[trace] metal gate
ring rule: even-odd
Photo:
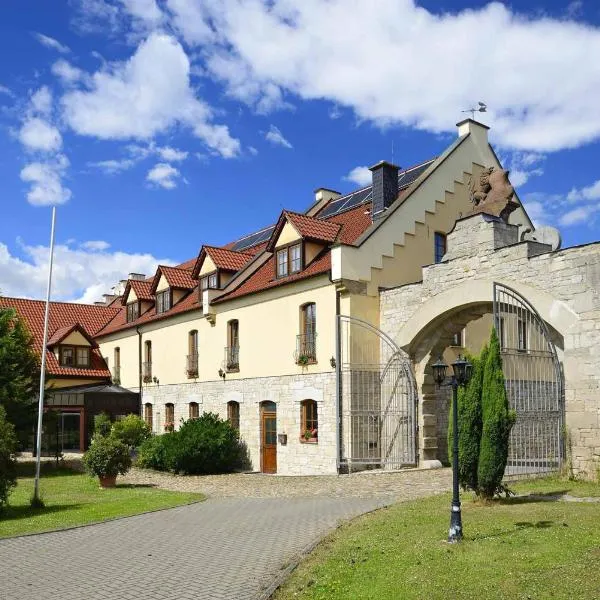
[[[547,325],[534,308],[522,295],[505,285],[494,283],[494,321],[500,342],[506,388],[510,406],[517,412],[517,419],[511,433],[508,461],[505,475],[512,476],[554,472],[560,469],[564,454],[562,433],[564,409],[564,387],[562,370],[555,346],[551,339]]]
[[[417,389],[409,357],[385,334],[368,323],[352,317],[339,315],[337,322],[337,388],[340,428],[340,461],[342,466],[350,471],[371,468],[395,469],[416,464]]]

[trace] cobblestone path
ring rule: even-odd
[[[2,575],[1,600],[15,600],[68,598],[86,600],[181,599],[240,600],[261,598],[302,550],[314,543],[343,520],[398,500],[421,497],[449,489],[450,473],[445,470],[382,474],[364,474],[348,476],[295,478],[254,475],[237,475],[196,478],[184,478],[134,471],[126,480],[152,483],[172,489],[197,489],[211,496],[206,502],[61,532],[0,540],[0,562]]]

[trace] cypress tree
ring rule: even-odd
[[[467,386],[458,388],[459,451],[459,481],[463,489],[469,489],[478,492],[478,482],[477,475],[482,429],[482,420],[481,397],[483,381],[483,373],[488,350],[486,345],[478,357],[469,355],[465,358],[473,364],[472,376]],[[452,447],[453,440],[452,420],[450,417],[449,423],[448,444],[448,453],[451,460],[453,452]]]
[[[482,429],[477,476],[479,494],[486,499],[491,499],[494,495],[502,490],[502,480],[507,462],[510,431],[516,419],[516,413],[510,410],[506,393],[499,342],[495,328],[493,328],[483,374],[482,403]]]

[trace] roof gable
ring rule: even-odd
[[[135,298],[133,300],[154,302],[151,290],[152,281],[146,280],[142,280],[128,279],[121,301],[122,305],[127,305],[131,291],[135,293]]]
[[[51,335],[47,342],[47,347],[50,348],[61,343],[68,337],[75,333],[77,333],[85,339],[89,344],[93,348],[97,347],[97,344],[88,332],[78,323],[69,326],[65,326],[58,329]]]
[[[252,254],[230,250],[230,249],[204,245],[201,250],[192,273],[192,277],[196,279],[199,277],[202,266],[207,256],[211,259],[217,269],[233,272],[239,271],[253,258]]]
[[[326,243],[334,243],[340,230],[339,224],[301,214],[288,211],[283,211],[274,229],[266,248],[267,252],[273,252],[276,246],[278,240],[286,224],[289,223],[297,232],[304,239]]]
[[[180,268],[161,265],[160,264],[150,286],[150,294],[155,294],[162,277],[164,277],[171,288],[186,290],[192,290],[196,285],[189,270]]]

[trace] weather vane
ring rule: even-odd
[[[476,108],[470,108],[466,110],[461,111],[461,112],[466,113],[471,113],[473,121],[474,119],[475,121],[475,112],[480,112],[482,113],[487,112],[487,105],[483,102],[479,101],[478,103],[478,107]]]

